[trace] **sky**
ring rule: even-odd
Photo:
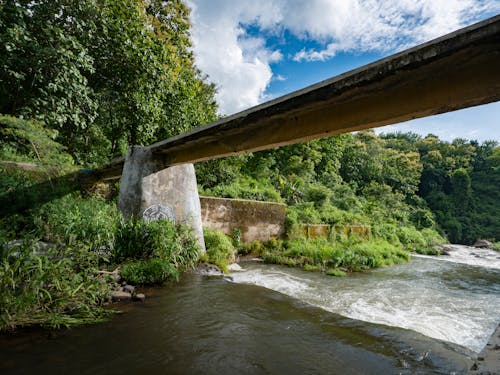
[[[369,63],[410,47],[417,45],[500,13],[500,0],[187,0],[191,13],[193,49],[197,66],[217,88],[216,98],[221,115],[230,115]],[[432,133],[447,141],[459,138],[500,141],[500,102],[485,105],[379,128],[377,132],[411,131],[424,135]]]

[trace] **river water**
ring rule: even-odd
[[[475,255],[470,255],[471,249],[457,248],[457,252],[449,257],[416,257],[407,264],[337,278],[280,266],[265,265],[256,262],[242,263],[243,271],[232,273],[233,281],[186,274],[178,285],[148,291],[147,302],[122,306],[126,311],[106,323],[50,333],[35,331],[0,337],[0,374],[317,374],[461,374],[471,367],[473,355],[483,347],[500,319],[500,260],[497,253],[477,250]]]

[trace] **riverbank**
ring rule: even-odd
[[[496,329],[488,341],[487,345],[484,348],[478,355],[469,373],[471,375],[483,375],[500,374],[500,322]]]

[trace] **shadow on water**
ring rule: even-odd
[[[144,304],[135,305],[125,314],[115,317],[108,323],[52,333],[21,333],[16,336],[0,336],[0,374],[69,374],[264,374],[437,374],[464,373],[470,366],[469,352],[451,344],[428,338],[415,332],[352,320],[311,306],[277,292],[251,285],[234,284],[218,279],[208,279],[186,274],[178,285],[155,290]]]

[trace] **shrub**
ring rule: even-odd
[[[161,258],[152,258],[135,261],[130,261],[122,265],[120,269],[120,276],[130,283],[136,285],[143,285],[160,284],[168,280],[173,280],[177,281],[179,277],[179,272],[174,265]]]
[[[446,243],[446,239],[441,236],[436,230],[430,228],[426,228],[421,231],[421,232],[428,247],[429,246],[438,245]]]
[[[257,256],[261,255],[263,250],[265,248],[263,243],[259,241],[256,240],[251,242],[245,243],[241,243],[240,247],[238,249],[238,253],[242,255],[253,254]]]
[[[204,236],[206,248],[206,254],[202,258],[202,260],[207,261],[216,265],[227,274],[228,271],[228,262],[234,262],[236,253],[236,249],[234,247],[230,238],[221,232],[208,228],[204,228]]]
[[[205,194],[218,197],[264,201],[280,202],[283,201],[278,191],[266,180],[257,180],[249,176],[245,177],[241,177],[232,183],[225,185],[218,185],[211,189],[207,189],[203,191]]]

